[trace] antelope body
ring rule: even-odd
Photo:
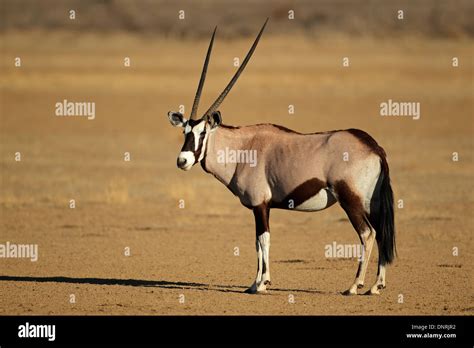
[[[196,119],[197,108],[205,78],[216,30],[213,33],[189,121],[181,113],[171,112],[167,115],[172,125],[184,128],[185,141],[177,162],[179,169],[188,170],[195,164],[200,162],[203,169],[212,174],[235,194],[244,206],[253,210],[256,229],[257,273],[255,281],[246,292],[252,293],[265,292],[271,283],[269,258],[270,240],[269,213],[272,208],[306,211],[317,211],[322,210],[338,202],[347,214],[363,245],[364,257],[360,260],[355,280],[345,294],[357,294],[357,289],[363,287],[365,275],[373,245],[377,242],[379,253],[377,280],[368,292],[377,295],[380,289],[385,287],[385,266],[393,261],[395,250],[395,236],[393,206],[393,198],[385,152],[370,135],[360,130],[352,129],[306,134],[299,133],[280,126],[269,124],[235,127],[223,125],[221,115],[217,109],[243,70],[254,51],[267,22],[265,22],[252,47],[231,81],[219,97],[202,118]],[[258,159],[253,166],[237,161],[222,161],[218,154],[225,149],[240,151],[255,151]]]

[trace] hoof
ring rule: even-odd
[[[256,289],[251,287],[251,288],[246,289],[244,292],[244,293],[251,294],[265,294],[269,292],[265,289],[257,290]]]
[[[344,291],[343,290],[342,295],[346,296],[350,296],[357,295],[357,292],[355,291],[351,291],[351,289],[349,289]]]
[[[266,280],[264,283],[264,285],[271,285],[271,281],[270,280]]]
[[[377,284],[373,286],[372,287],[372,288],[364,294],[367,295],[380,295],[380,290],[385,288],[385,285],[381,284]]]
[[[364,294],[366,295],[380,295],[380,293],[379,288],[374,286],[375,287],[373,287]]]
[[[267,290],[266,285],[272,283],[268,280],[263,283],[259,283],[258,285],[254,283],[251,287],[245,290],[244,293],[255,294],[263,294],[267,293]]]
[[[254,294],[256,293],[256,289],[252,287],[249,288],[244,291],[244,293],[250,294]]]
[[[346,296],[357,295],[357,289],[359,288],[360,284],[352,284],[350,288],[342,293],[342,294]]]

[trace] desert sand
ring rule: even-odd
[[[170,126],[166,114],[182,105],[190,109],[208,41],[204,39],[168,39],[106,33],[101,35],[39,32],[12,32],[3,37],[4,51],[2,62],[0,159],[1,171],[0,204],[0,242],[38,244],[38,262],[27,259],[0,259],[0,314],[129,314],[164,315],[185,314],[358,315],[473,314],[473,150],[472,41],[468,39],[445,40],[412,38],[382,39],[327,37],[313,40],[303,36],[271,36],[263,39],[244,74],[221,108],[224,124],[236,125],[272,122],[304,133],[357,127],[370,133],[387,151],[395,197],[398,258],[387,270],[387,287],[380,296],[342,296],[355,277],[356,259],[327,259],[323,247],[334,242],[343,244],[358,243],[358,237],[338,204],[322,212],[306,213],[271,210],[272,245],[271,249],[272,285],[266,295],[251,295],[242,293],[255,280],[256,262],[253,216],[230,191],[197,165],[188,173],[176,168],[176,158],[184,141],[181,132]],[[253,39],[217,40],[201,104],[201,112],[214,100],[234,72],[233,57],[242,57]],[[96,102],[96,119],[55,117],[55,104],[64,100]],[[390,100],[421,102],[421,119],[380,116],[380,103]],[[375,281],[377,252],[373,252],[363,292]],[[14,67],[14,57],[21,57],[22,67]],[[350,67],[342,67],[342,57],[349,57]],[[131,67],[124,67],[124,57],[131,57]],[[459,67],[452,67],[452,57],[459,57]],[[290,103],[296,108],[293,115],[287,114]],[[124,152],[130,152],[131,161],[124,161]],[[21,152],[21,161],[15,161],[15,152]],[[70,208],[70,199],[75,199],[75,209]]]

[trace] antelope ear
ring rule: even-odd
[[[211,127],[211,129],[215,129],[216,128],[222,123],[222,119],[220,111],[214,111],[210,117],[208,117],[208,121]]]
[[[184,125],[186,122],[187,121],[181,113],[177,112],[170,111],[169,113],[168,111],[168,117],[171,124],[176,127],[184,127]]]

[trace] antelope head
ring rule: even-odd
[[[268,18],[263,25],[253,44],[242,63],[228,84],[223,91],[201,118],[197,117],[198,106],[205,80],[217,27],[214,29],[209,46],[191,112],[189,119],[186,119],[182,113],[170,111],[168,114],[169,121],[173,126],[183,128],[184,142],[180,153],[177,160],[177,166],[181,169],[186,170],[190,170],[193,165],[201,161],[205,155],[208,137],[211,132],[215,131],[222,121],[221,115],[218,109],[221,104],[234,85],[246,66],[256,48],[261,36],[268,21]]]

